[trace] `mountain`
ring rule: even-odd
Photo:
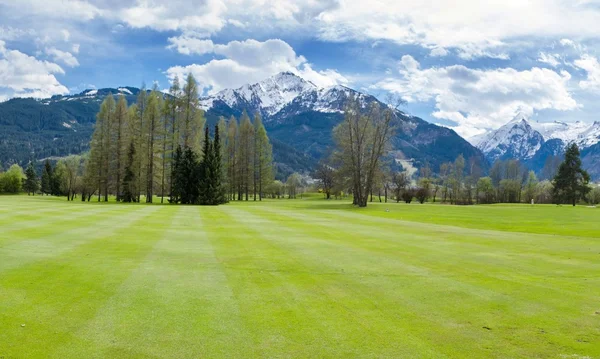
[[[227,89],[199,100],[210,125],[215,124],[221,116],[228,118],[232,116],[239,117],[245,111],[249,114],[260,113],[273,144],[274,156],[280,178],[294,171],[311,171],[322,157],[327,155],[333,146],[332,129],[343,120],[343,109],[350,97],[358,98],[365,108],[374,102],[386,107],[374,97],[343,86],[322,88],[292,73],[284,72],[254,84],[248,84],[236,89]],[[140,90],[132,87],[120,87],[107,89],[87,90],[75,95],[57,96],[45,100],[23,99],[13,99],[0,104],[0,132],[7,135],[0,137],[0,163],[7,164],[17,162],[23,164],[32,158],[39,159],[76,153],[87,150],[100,103],[108,93],[124,95],[129,103],[133,103]],[[451,130],[427,122],[397,110],[398,123],[390,160],[405,167],[423,167],[427,162],[435,172],[443,162],[452,161],[461,153],[466,159],[475,158],[485,170],[488,166],[482,152]]]
[[[600,162],[593,159],[600,153],[596,148],[600,142],[600,122],[596,121],[592,124],[580,122],[568,123],[555,121],[546,123],[530,121],[522,114],[518,114],[514,119],[498,129],[471,139],[472,143],[482,150],[486,157],[490,161],[510,159],[519,159],[530,168],[538,172],[542,169],[546,160],[550,156],[563,156],[565,148],[569,143],[577,143],[582,152],[582,159],[589,172],[596,178],[600,177]]]
[[[310,167],[302,170],[310,170],[323,156],[327,155],[333,146],[332,129],[343,120],[344,107],[350,97],[359,99],[365,108],[373,103],[378,103],[383,107],[387,106],[374,97],[343,86],[337,86],[322,88],[290,72],[284,72],[255,84],[249,84],[236,89],[226,89],[214,95],[201,99],[201,106],[206,112],[207,119],[213,124],[220,117],[240,116],[244,110],[249,114],[260,113],[266,128],[276,147],[285,145],[296,152],[302,154]],[[423,167],[427,162],[435,172],[441,163],[455,160],[460,153],[466,158],[475,158],[484,169],[489,166],[482,153],[452,130],[429,123],[419,118],[397,111],[398,121],[396,135],[393,140],[393,159],[404,167]],[[280,161],[282,154],[275,152],[275,159],[285,173],[290,170],[284,161]]]

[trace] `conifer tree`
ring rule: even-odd
[[[143,84],[138,95],[135,109],[137,110],[132,122],[135,123],[137,129],[136,134],[137,141],[136,152],[138,154],[137,163],[137,185],[136,187],[137,191],[136,195],[138,203],[140,201],[142,188],[144,187],[144,181],[147,157],[145,154],[147,154],[146,148],[147,142],[144,130],[145,130],[146,111],[148,102],[148,93],[145,84]]]
[[[155,87],[149,96],[145,113],[146,117],[144,121],[145,125],[144,132],[147,144],[146,147],[147,152],[146,169],[146,203],[152,203],[155,177],[155,164],[157,152],[156,140],[158,135],[158,130],[161,118],[161,108],[162,100],[159,93]]]
[[[221,123],[221,120],[215,127],[215,133],[212,147],[214,155],[213,168],[213,181],[214,201],[212,204],[216,205],[226,203],[227,199],[225,192],[226,186],[225,188],[226,182],[224,179],[224,172],[222,166],[223,162],[222,157],[223,152],[222,149],[220,133],[220,125],[224,125],[224,119]]]
[[[122,186],[123,190],[122,201],[125,202],[136,202],[135,187],[135,171],[134,173],[135,165],[135,147],[134,142],[135,141],[131,140],[129,146],[127,157],[127,162],[125,166]]]
[[[203,158],[199,166],[200,175],[199,178],[199,203],[204,205],[208,204],[212,204],[214,191],[212,182],[214,178],[213,174],[214,164],[214,152],[209,135],[209,131],[208,127],[205,127],[203,154]]]
[[[100,112],[97,114],[95,128],[90,146],[90,162],[89,171],[94,171],[93,178],[98,189],[98,201],[100,201],[103,193],[107,202],[108,198],[108,186],[110,149],[110,124],[114,111],[114,98],[109,94],[102,103],[100,108]]]
[[[169,91],[169,97],[166,102],[165,107],[166,111],[168,112],[170,132],[169,147],[169,158],[167,164],[169,175],[169,195],[171,198],[172,187],[173,181],[175,148],[178,146],[180,114],[181,108],[181,90],[178,76],[177,78],[176,76]],[[167,128],[165,120],[165,132]],[[166,167],[163,172],[167,171]]]
[[[590,176],[582,167],[579,149],[577,145],[574,143],[567,147],[565,155],[565,159],[559,167],[558,172],[553,182],[554,186],[553,194],[554,200],[558,203],[571,203],[574,207],[578,201],[583,198],[590,190],[589,186]]]
[[[25,172],[26,177],[23,188],[27,192],[29,196],[30,194],[35,195],[35,192],[38,190],[39,186],[37,175],[35,171],[35,169],[32,162],[30,162]]]
[[[113,154],[112,158],[114,162],[114,166],[113,170],[115,174],[115,192],[117,201],[121,201],[121,185],[123,169],[123,162],[122,160],[124,147],[125,133],[127,129],[127,123],[128,115],[127,102],[124,96],[120,94],[116,107],[115,113],[113,118],[114,122],[112,128],[114,132],[113,138],[114,142]]]
[[[185,178],[184,178],[182,158],[183,156],[181,146],[178,145],[175,151],[173,159],[172,175],[170,199],[170,203],[180,203],[183,191]]]
[[[46,159],[42,175],[41,184],[41,192],[44,194],[48,195],[52,194],[52,185],[53,169],[48,159]]]
[[[253,184],[254,170],[253,162],[254,152],[254,128],[246,112],[244,112],[240,122],[239,135],[238,158],[239,158],[240,188],[238,196],[238,199],[241,200],[243,195],[246,202],[249,198],[250,189]]]
[[[256,192],[258,191],[259,200],[262,200],[265,188],[274,180],[272,164],[272,147],[269,141],[266,130],[259,114],[256,114],[254,122],[254,141],[255,145],[254,150],[254,198],[256,201]]]
[[[199,100],[198,89],[196,81],[192,74],[188,74],[186,82],[184,86],[181,100],[182,104],[182,123],[180,127],[181,137],[181,144],[184,150],[189,147],[195,152],[197,156],[200,155],[201,142],[202,138],[202,129],[205,123],[204,115],[203,111],[199,108]]]
[[[229,121],[227,130],[226,143],[226,165],[227,181],[229,185],[228,190],[229,200],[236,200],[236,193],[240,193],[238,190],[239,186],[238,165],[238,128],[237,119],[232,116]]]

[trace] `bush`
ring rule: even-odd
[[[408,189],[404,191],[403,190],[402,197],[403,201],[405,201],[405,203],[409,204],[411,203],[415,193],[413,189]]]
[[[588,197],[588,203],[592,205],[596,205],[600,203],[600,187],[595,187],[589,192]]]
[[[0,175],[0,187],[4,193],[8,193],[15,194],[21,192],[22,190],[23,179],[25,178],[22,168],[19,165],[15,164],[10,167],[8,171]]]
[[[426,201],[429,196],[429,194],[426,188],[418,188],[416,192],[415,196],[420,203],[422,204]]]

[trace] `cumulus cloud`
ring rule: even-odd
[[[201,55],[213,52],[214,46],[212,40],[208,39],[201,39],[193,36],[185,35],[182,36],[172,37],[168,38],[168,42],[171,44],[166,47],[168,48],[177,50],[179,53],[187,55],[193,55],[191,54]]]
[[[592,56],[588,54],[584,54],[580,59],[574,61],[574,65],[578,68],[583,69],[587,74],[587,78],[579,82],[580,87],[585,90],[589,90],[600,91],[600,64],[597,58]]]
[[[9,97],[28,97],[43,98],[58,94],[64,94],[68,93],[68,89],[59,82],[54,74],[64,74],[64,70],[58,65],[54,63],[46,61],[42,61],[16,50],[7,49],[4,42],[0,40],[0,96]]]
[[[76,67],[80,65],[76,57],[69,52],[63,51],[52,47],[50,48],[46,48],[45,53],[52,57],[54,61],[60,62],[70,67]]]
[[[520,71],[510,68],[486,69],[473,69],[459,65],[422,69],[419,62],[409,55],[405,55],[401,59],[397,78],[388,78],[376,84],[373,88],[386,90],[400,95],[409,102],[423,102],[434,101],[436,110],[432,115],[439,119],[449,120],[457,125],[451,127],[464,137],[471,137],[490,129],[499,127],[511,119],[520,111],[530,115],[535,111],[550,109],[565,111],[579,108],[568,89],[568,83],[571,77],[566,71],[558,73],[552,70],[535,67],[529,70]]]
[[[273,39],[262,42],[250,39],[243,41],[232,41],[226,44],[215,44],[206,42],[211,40],[199,40],[204,42],[185,42],[186,46],[178,47],[184,43],[178,42],[177,49],[183,53],[212,53],[223,57],[223,59],[215,59],[203,64],[194,64],[187,66],[177,66],[169,68],[166,73],[171,80],[176,77],[184,78],[189,72],[194,75],[202,87],[210,93],[216,92],[226,88],[236,88],[247,83],[258,82],[274,74],[285,71],[291,71],[322,87],[348,83],[348,79],[334,70],[315,71],[303,56],[297,55],[293,48],[283,40]]]

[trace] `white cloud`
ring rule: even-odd
[[[303,56],[297,55],[293,48],[284,41],[277,39],[272,39],[262,42],[250,39],[245,41],[233,41],[226,44],[212,44],[212,51],[208,52],[208,45],[196,52],[211,53],[225,57],[221,59],[215,59],[203,64],[195,64],[187,66],[177,66],[169,68],[166,73],[171,80],[177,76],[183,79],[189,72],[194,75],[202,88],[212,94],[225,88],[236,88],[248,83],[258,82],[272,75],[285,71],[291,71],[313,82],[319,86],[329,86],[348,83],[348,79],[334,70],[315,71]],[[193,46],[178,47],[179,51],[192,51]],[[198,43],[192,42],[186,42],[187,45]]]
[[[80,65],[76,57],[71,54],[71,53],[64,51],[52,47],[45,49],[46,54],[52,57],[54,61],[62,62],[64,64],[70,67],[76,67]]]
[[[574,65],[579,68],[585,70],[587,74],[587,78],[579,82],[580,87],[585,90],[592,90],[596,91],[600,90],[600,64],[597,58],[587,54],[585,54],[579,59],[574,61]]]
[[[0,0],[0,6],[4,6],[12,9],[13,13],[18,13],[19,15],[26,14],[38,16],[42,16],[46,18],[63,19],[78,21],[87,21],[104,14],[108,14],[86,1],[78,0],[21,0],[17,1],[11,0]]]
[[[65,29],[63,29],[62,31],[61,29],[62,38],[63,36],[63,41],[68,42],[70,38],[70,36],[71,36],[69,31]]]
[[[56,94],[67,94],[69,90],[56,79],[55,74],[64,74],[64,70],[58,65],[54,63],[46,61],[42,61],[16,50],[7,49],[4,42],[0,40],[0,96],[9,97],[33,97],[40,98],[49,97]]]
[[[559,56],[558,54],[553,54],[542,52],[541,52],[537,60],[538,62],[545,63],[553,67],[556,67],[560,65]]]
[[[441,47],[434,47],[430,52],[430,56],[435,57],[443,57],[448,55],[448,51],[445,48]]]
[[[535,67],[529,70],[520,71],[510,68],[502,68],[485,70],[469,68],[457,65],[437,68],[421,69],[419,62],[409,55],[404,55],[399,65],[399,78],[388,78],[372,87],[376,89],[383,89],[400,95],[409,102],[423,102],[434,101],[436,110],[432,115],[439,119],[449,120],[458,124],[452,128],[464,136],[469,137],[492,128],[497,128],[511,119],[520,111],[529,114],[539,110],[552,109],[564,111],[578,108],[578,104],[568,91],[568,83],[571,77],[566,71],[558,73],[554,71]]]
[[[173,37],[168,38],[168,42],[171,44],[166,47],[172,49],[176,49],[179,53],[187,55],[195,54],[200,55],[209,53],[213,52],[214,46],[212,40],[208,39],[200,39],[192,36],[184,35],[183,36]]]
[[[76,54],[78,54],[80,50],[80,44],[73,44],[72,47],[72,52]]]

